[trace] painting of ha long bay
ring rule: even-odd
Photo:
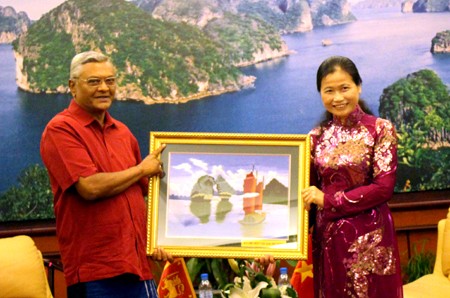
[[[219,154],[197,153],[170,153],[169,158],[169,164],[167,172],[167,205],[165,218],[167,219],[165,237],[170,238],[185,238],[187,234],[197,245],[201,245],[199,239],[206,238],[217,238],[222,241],[225,239],[237,242],[248,239],[277,239],[287,241],[290,230],[297,232],[298,220],[297,215],[292,222],[294,226],[290,229],[289,225],[291,213],[290,209],[291,205],[297,206],[297,196],[291,198],[290,183],[290,170],[292,166],[290,156],[286,154]],[[220,230],[220,238],[216,232]]]

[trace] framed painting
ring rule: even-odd
[[[160,157],[165,169],[165,177],[152,177],[149,182],[147,255],[151,253],[159,245],[176,257],[255,258],[270,254],[279,259],[307,259],[308,216],[300,196],[301,190],[309,185],[310,144],[309,135],[278,134],[208,133],[186,132],[150,132],[150,153],[163,144],[167,145]]]

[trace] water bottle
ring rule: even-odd
[[[286,294],[286,289],[291,286],[288,274],[287,267],[281,267],[280,269],[280,273],[277,285],[282,294]]]
[[[208,277],[208,273],[204,273],[202,274],[201,275],[201,281],[199,287],[199,298],[213,298],[213,294],[211,282],[210,284]]]

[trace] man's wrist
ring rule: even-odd
[[[139,176],[139,178],[143,177],[144,175],[144,171],[140,165],[140,164],[137,165],[132,168],[136,168],[137,172]]]

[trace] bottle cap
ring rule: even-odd
[[[201,276],[201,280],[207,280],[208,278],[208,273],[202,273]]]
[[[287,274],[287,267],[281,267],[280,270],[280,274]]]

